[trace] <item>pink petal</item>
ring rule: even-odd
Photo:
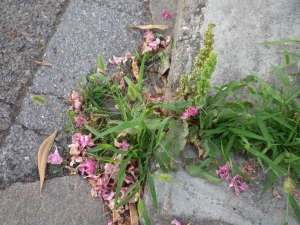
[[[176,225],[181,225],[181,223],[176,219],[174,219],[171,223],[171,224]]]
[[[87,120],[83,117],[77,117],[73,118],[75,119],[75,124],[76,122],[75,127],[80,128],[86,121]]]
[[[51,164],[58,164],[58,165],[62,163],[63,159],[59,154],[57,148],[54,153],[49,155],[48,157],[48,161],[47,162]]]

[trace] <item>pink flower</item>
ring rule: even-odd
[[[239,188],[242,191],[246,191],[248,188],[246,183],[242,177],[238,174],[233,178],[231,179],[228,190],[232,187],[234,187],[234,190],[237,197],[239,194]]]
[[[130,146],[126,140],[124,139],[121,143],[116,140],[118,139],[115,139],[114,144],[114,145],[120,149],[121,150],[128,151],[129,146]]]
[[[141,2],[148,2],[148,0],[144,0]]]
[[[229,164],[228,162],[224,165],[219,167],[219,170],[214,171],[223,179],[230,180],[231,180],[231,177],[229,173]]]
[[[153,34],[153,32],[151,31],[146,31],[143,37],[146,39],[148,37],[152,36]],[[153,35],[153,37],[154,37],[154,36]]]
[[[61,164],[63,160],[63,159],[59,154],[57,148],[56,149],[54,153],[49,155],[48,157],[48,161],[47,162],[51,164]]]
[[[115,196],[115,192],[108,193],[106,192],[101,194],[103,195],[102,196],[104,200],[108,200],[108,201],[112,200]]]
[[[102,70],[99,68],[97,68],[97,73],[99,73],[104,74]]]
[[[75,91],[72,91],[71,96],[71,97],[70,101],[72,102],[72,106],[70,107],[70,111],[71,110],[75,109],[75,112],[81,111],[80,110],[82,106],[81,97],[79,93]]]
[[[183,119],[187,119],[188,117],[197,115],[198,111],[200,107],[195,107],[197,108],[192,107],[188,107],[181,117]]]
[[[107,223],[107,225],[113,225],[113,222],[110,218]]]
[[[181,225],[181,224],[178,220],[174,219],[171,223],[171,224],[176,225]]]
[[[82,148],[84,148],[88,149],[93,146],[94,146],[94,144],[91,140],[91,134],[87,135],[81,135],[80,138],[79,143],[80,143]]]
[[[80,116],[81,117],[75,117],[75,124],[76,122],[75,127],[77,127],[78,128],[82,126],[86,121],[86,119],[85,118]]]
[[[165,9],[162,11],[162,15],[164,15],[166,20],[167,19],[168,19],[172,17],[172,15],[168,13],[167,12]]]
[[[131,53],[126,53],[125,57],[117,57],[113,56],[113,60],[109,59],[109,63],[114,64],[118,64],[123,63],[125,65],[128,60],[131,59],[132,59],[132,57]]]
[[[71,96],[72,101],[73,100],[78,99],[80,98],[80,94],[76,91],[72,91]]]
[[[94,161],[86,159],[85,161],[81,163],[78,167],[79,171],[81,171],[81,175],[85,175],[83,174],[85,173],[89,175],[92,175],[97,167],[96,163]]]

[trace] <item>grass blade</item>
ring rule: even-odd
[[[262,137],[258,135],[251,132],[235,128],[228,128],[229,130],[238,135],[242,135],[246,137],[255,139],[260,140],[267,141],[271,141],[271,140],[264,137]]]
[[[146,223],[146,225],[151,225],[151,222],[146,208],[144,203],[142,199],[139,199],[138,206],[138,212],[141,216],[142,214]]]
[[[289,197],[289,202],[293,209],[296,217],[299,223],[300,223],[300,209],[294,197],[292,197],[294,196],[290,194],[288,195]]]
[[[298,87],[288,98],[286,101],[286,105],[287,104],[300,94],[300,87]]]
[[[259,44],[268,45],[280,45],[287,44],[291,44],[296,43],[294,44],[300,43],[300,41],[298,40],[282,40],[280,41],[263,42]]]
[[[291,131],[296,132],[292,126],[288,123],[282,119],[278,117],[275,116],[271,118],[273,119],[285,127],[291,130]]]
[[[101,55],[98,55],[98,65],[100,69],[101,69],[104,74],[106,74],[106,69]]]
[[[268,181],[261,194],[261,195],[265,193],[271,186],[275,181],[277,178],[276,174],[274,173],[272,173]]]
[[[151,194],[153,201],[156,211],[158,210],[158,206],[156,192],[153,178],[151,174],[149,172],[148,175],[148,182]]]
[[[280,68],[272,64],[271,65],[272,67],[275,72],[282,81],[283,83],[286,87],[290,87],[290,82],[288,78],[283,72]]]

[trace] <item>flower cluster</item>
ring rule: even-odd
[[[82,163],[84,160],[83,156],[85,155],[86,150],[90,149],[90,147],[94,146],[94,144],[91,139],[91,134],[87,135],[84,135],[80,133],[75,133],[72,137],[72,143],[73,144],[69,145],[70,149],[70,155],[72,155],[70,166],[72,166],[76,163]]]
[[[190,117],[190,116],[194,116],[198,114],[199,107],[188,107],[181,117],[182,119],[186,119]]]
[[[128,151],[129,146],[130,146],[126,140],[124,139],[121,143],[117,141],[117,139],[114,140],[114,145],[119,148],[121,149],[119,150]]]
[[[230,174],[229,173],[230,167],[229,169],[229,164],[228,161],[225,165],[221,166],[220,166],[218,170],[216,170],[217,175],[218,175],[223,179],[230,181],[230,182],[228,190],[232,187],[234,187],[234,190],[237,197],[239,195],[239,191],[246,191],[248,188],[246,183],[244,179],[238,174],[236,175],[232,178]]]
[[[142,50],[142,54],[149,52],[156,51],[159,46],[160,42],[161,42],[159,38],[155,38],[155,36],[152,31],[146,31],[143,37],[145,38],[145,42],[143,43]]]
[[[113,56],[113,60],[109,59],[109,63],[113,64],[117,64],[118,65],[122,63],[125,65],[128,60],[132,59],[132,57],[131,53],[126,53],[124,57],[117,57]]]
[[[82,98],[78,92],[74,91],[72,91],[71,96],[72,97],[68,100],[72,102],[72,107],[71,105],[70,110],[74,110],[75,112],[79,112],[81,110],[82,104]]]
[[[122,166],[121,159],[122,155],[120,154],[114,158],[115,162],[113,163],[107,163],[103,166],[102,164],[101,168],[103,172],[97,175],[89,175],[89,182],[93,187],[90,194],[94,197],[101,197],[108,202],[108,206],[114,211],[116,193],[115,191],[116,185],[115,185],[118,174]],[[127,198],[126,192],[130,189],[131,185],[136,182],[136,178],[138,174],[137,161],[135,160],[131,160],[126,167],[126,170],[124,179],[120,193],[117,203]],[[120,213],[124,213],[128,208],[128,204],[126,204],[118,209],[116,210]],[[139,193],[134,198],[129,200],[128,203],[133,203],[138,201]]]
[[[78,128],[82,127],[86,121],[86,119],[84,117],[80,116],[76,117],[74,117],[75,121],[75,127]]]

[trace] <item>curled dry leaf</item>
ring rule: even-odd
[[[46,166],[48,158],[49,153],[52,145],[57,134],[58,130],[57,130],[47,138],[41,145],[38,151],[38,168],[40,179],[40,197],[42,197],[42,189],[45,176]]]
[[[292,194],[293,195],[295,199],[299,201],[300,200],[300,196],[296,190],[295,189],[294,187],[290,192],[290,194]]]
[[[165,87],[161,88],[160,88],[155,85],[154,88],[156,93],[160,95],[164,95],[165,94],[166,88]]]
[[[52,66],[52,64],[48,62],[42,62],[34,60],[29,60],[39,65],[44,66]]]
[[[123,218],[118,212],[114,210],[113,213],[113,224],[124,225],[126,225],[125,222],[124,216]]]
[[[274,198],[281,199],[282,198],[278,193],[275,187],[273,190],[273,194]]]
[[[149,25],[145,25],[129,26],[125,27],[128,28],[139,29],[146,30],[155,29],[159,30],[163,30],[167,29],[169,25],[165,24],[153,24],[155,25],[150,24]]]
[[[130,225],[138,225],[138,214],[137,212],[136,205],[131,203],[129,205],[130,214],[130,218],[131,222]]]
[[[137,64],[137,61],[134,57],[132,60],[132,70],[133,74],[137,81],[138,81],[139,77],[139,68]]]

